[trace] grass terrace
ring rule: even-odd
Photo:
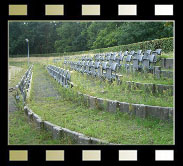
[[[9,28],[9,66],[8,120],[8,140],[10,145],[71,145],[76,144],[67,133],[65,138],[61,133],[56,133],[57,129],[52,126],[42,122],[47,121],[53,124],[85,135],[86,136],[100,139],[108,144],[109,143],[125,145],[174,145],[174,113],[173,106],[174,96],[172,92],[174,81],[172,77],[173,73],[173,68],[172,59],[161,61],[161,58],[174,58],[174,21],[169,21],[153,22],[149,21],[133,22],[121,21],[103,22],[87,21],[46,21],[42,22],[36,21],[12,21],[8,22]],[[112,63],[110,55],[104,53],[116,52],[135,51],[142,50],[143,54],[146,50],[154,51],[158,49],[162,49],[161,55],[157,55],[157,59],[156,66],[161,66],[161,71],[158,67],[154,69],[155,77],[146,71],[133,73],[129,70],[120,69],[116,69],[119,80],[110,82],[99,77],[94,77],[95,73],[93,70],[87,72],[92,75],[82,74],[77,71],[71,70],[68,63],[64,64],[64,60],[77,62],[82,60],[82,56],[93,57],[93,62],[96,54],[106,55],[111,60],[108,64]],[[21,82],[20,89],[15,88],[29,67],[27,55],[27,50],[30,50],[29,59],[29,65],[33,65],[32,69]],[[47,70],[47,65],[54,65],[71,71],[69,72],[63,70],[58,75],[53,66],[49,68],[50,74]],[[25,105],[35,113],[32,118],[30,112],[27,117],[24,112]],[[143,61],[143,67],[148,69],[149,65],[148,60]],[[107,69],[107,73],[104,77],[111,79],[111,71]],[[124,66],[127,56],[125,56],[121,65]],[[26,97],[26,90],[31,94]],[[153,54],[147,57],[152,60]],[[78,143],[85,142],[83,137],[78,137],[84,140]],[[114,100],[127,103],[113,102]],[[131,65],[133,60],[129,58]],[[170,108],[159,108],[161,107],[172,107]],[[35,114],[39,115],[37,120]],[[92,140],[87,143],[94,143]],[[135,67],[139,67],[136,62]],[[70,85],[74,85],[71,89]],[[102,98],[97,99],[93,97]]]
[[[162,94],[157,94],[149,93],[139,89],[133,90],[128,90],[126,81],[131,81],[143,83],[149,83],[169,85],[173,85],[173,78],[159,78],[161,79],[154,78],[152,74],[148,73],[132,73],[128,74],[122,70],[118,73],[123,75],[122,80],[122,84],[118,85],[115,81],[111,84],[107,81],[105,81],[82,74],[76,71],[71,71],[71,81],[76,85],[71,89],[66,89],[62,87],[51,77],[49,75],[45,69],[46,65],[51,64],[58,66],[63,67],[64,58],[62,57],[60,62],[53,63],[53,59],[59,57],[45,57],[41,58],[31,57],[29,62],[35,64],[33,70],[33,81],[32,85],[31,96],[28,102],[30,108],[44,120],[50,121],[50,122],[65,128],[82,133],[88,136],[95,137],[112,143],[123,144],[136,144],[169,145],[173,144],[173,124],[171,123],[149,118],[147,119],[142,119],[125,114],[118,111],[114,114],[99,110],[88,109],[77,96],[77,92],[79,91],[83,93],[102,98],[127,102],[166,107],[173,107],[173,96],[169,96],[167,90]],[[72,144],[71,140],[67,138],[59,140],[53,140],[50,135],[52,134],[37,130],[34,125],[28,123],[23,111],[20,110],[9,114],[9,144]],[[35,89],[36,81],[41,75],[51,82],[50,84],[60,97],[56,101],[54,96],[48,97],[35,97],[39,92]],[[10,66],[19,67],[21,68],[20,72],[16,73],[16,78],[14,75],[9,83],[9,87],[14,87],[20,80],[27,68],[27,58],[10,58],[9,63]],[[45,86],[44,80],[40,79],[43,87]],[[50,90],[45,87],[45,94]],[[169,57],[173,53],[168,53]],[[75,61],[78,59],[71,58]],[[165,69],[171,71],[173,69]],[[83,55],[76,55],[79,57]]]
[[[31,95],[30,99],[28,103],[31,109],[43,119],[55,124],[84,134],[90,136],[105,140],[109,142],[120,144],[173,144],[173,127],[172,123],[164,122],[158,120],[152,119],[140,119],[135,117],[131,117],[118,111],[116,114],[110,114],[112,113],[97,110],[89,109],[78,99],[75,90],[82,90],[78,86],[73,89],[66,89],[59,85],[47,72],[42,65],[35,65],[34,70],[33,81]],[[44,94],[41,98],[42,93],[38,91],[35,82],[35,80],[41,77],[43,87],[45,84],[44,80],[50,81],[49,85],[53,86],[52,92],[57,90],[57,98],[53,97],[45,97]],[[90,93],[95,93],[96,91],[90,86],[91,89],[84,89]],[[106,84],[109,88],[114,89],[114,85],[110,85]],[[47,88],[46,93],[50,93]],[[106,94],[103,92],[102,96]],[[96,84],[95,80],[93,83]],[[146,93],[146,98],[148,95]],[[38,93],[40,96],[38,97]]]
[[[123,66],[122,68],[117,71],[117,73],[123,76],[122,79],[123,82],[128,81],[132,81],[142,83],[147,83],[160,84],[169,85],[173,85],[173,78],[169,78],[165,77],[157,78],[153,76],[154,75],[150,73],[136,72],[131,72],[127,74]],[[68,66],[63,66],[63,61],[64,63],[63,57],[60,62],[54,63],[52,61],[48,61],[51,62],[47,64],[51,64],[65,68],[70,70],[70,67]],[[173,58],[173,52],[168,52],[170,53],[164,53],[161,57],[161,58],[168,57],[170,58],[172,56]],[[161,61],[158,61],[156,64],[156,66],[161,66]],[[166,69],[162,68],[162,70],[171,71],[173,71],[173,69]],[[71,61],[80,61],[77,59],[71,58]]]
[[[169,85],[173,85],[173,78],[165,78],[161,77],[160,79],[154,77],[153,74],[149,73],[145,73],[137,72],[128,74],[123,70],[125,69],[121,69],[119,73],[122,74],[122,85],[118,85],[116,81],[115,80],[112,84],[107,81],[101,80],[97,78],[90,76],[85,75],[87,74],[82,74],[76,71],[71,71],[71,81],[76,85],[73,89],[82,93],[91,95],[96,97],[114,100],[119,100],[117,101],[132,103],[139,104],[143,104],[157,106],[169,107],[173,107],[173,96],[169,95],[170,90],[163,91],[163,93],[158,93],[146,92],[142,89],[138,89],[128,90],[126,81],[132,81],[142,83],[149,83],[158,84]],[[56,63],[49,62],[53,64],[53,65],[60,66],[60,67],[70,69],[69,67],[63,66],[63,61]]]
[[[115,80],[113,83],[108,83],[108,81],[106,81],[100,80],[96,78],[92,78],[91,76],[83,75],[82,74],[77,72],[78,71],[72,71],[72,76],[71,74],[72,82],[77,85],[72,89],[74,89],[82,93],[101,98],[116,100],[123,102],[133,103],[138,104],[142,104],[158,106],[169,107],[173,107],[173,96],[168,95],[168,90],[163,93],[164,94],[157,93],[153,94],[152,92],[145,92],[145,90],[138,90],[140,89],[132,90],[128,90],[127,84],[125,83],[119,86]],[[132,79],[131,79],[131,80],[135,81]]]
[[[24,114],[22,103],[18,103],[20,104],[16,104],[17,109],[13,112],[9,112],[8,118],[9,122],[9,126],[8,127],[9,131],[9,135],[8,139],[10,145],[26,145],[45,144],[72,144],[71,140],[67,138],[58,140],[53,140],[52,137],[51,133],[50,133],[43,131],[38,130],[34,124],[28,122],[28,120]],[[15,87],[21,79],[24,74],[28,68],[27,63],[27,61],[23,60],[21,59],[23,58],[15,58],[18,60],[12,60],[12,57],[9,62],[9,75],[11,75],[11,79],[9,81],[9,85],[8,83],[9,88],[11,87]],[[9,92],[9,104],[13,104],[14,100],[11,99],[14,98],[13,93],[15,92]],[[17,72],[16,69],[20,69]]]
[[[166,53],[162,52],[161,58],[174,58],[174,54],[175,53],[171,52]]]
[[[45,145],[52,144],[71,144],[71,142],[68,138],[64,139],[54,140],[53,141],[51,133],[44,131],[42,131],[38,130],[34,124],[28,122],[28,119],[25,117],[24,112],[23,110],[18,110],[9,114],[9,144],[12,145],[36,145],[41,144]]]

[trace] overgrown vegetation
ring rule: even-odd
[[[16,74],[9,83],[9,87],[15,87],[28,67],[27,65],[27,44],[24,39],[29,38],[30,54],[30,64],[34,62],[32,87],[30,98],[26,101],[30,108],[43,119],[65,128],[85,134],[85,135],[105,140],[112,143],[134,145],[132,144],[169,145],[174,144],[173,135],[173,122],[169,121],[163,121],[151,118],[143,119],[120,112],[118,108],[117,113],[112,113],[96,109],[89,109],[82,95],[78,95],[78,91],[83,93],[102,98],[126,102],[169,107],[173,107],[173,96],[170,96],[168,91],[164,91],[162,94],[149,92],[144,89],[129,89],[125,81],[133,81],[145,83],[165,84],[172,85],[173,79],[156,79],[149,74],[133,74],[127,75],[121,70],[118,72],[123,74],[122,84],[118,85],[116,81],[110,84],[109,82],[87,76],[73,71],[71,78],[75,86],[72,88],[64,88],[51,77],[49,75],[45,68],[47,64],[53,63],[53,57],[57,57],[65,55],[73,55],[90,54],[130,50],[143,50],[161,48],[163,52],[161,58],[173,57],[173,22],[65,22],[49,21],[41,22],[11,21],[9,24],[9,38],[10,44],[9,48],[10,56],[14,58],[9,58],[9,65],[19,67],[23,70]],[[71,140],[67,138],[57,140],[53,140],[51,134],[44,131],[37,130],[33,123],[28,123],[24,113],[21,101],[17,105],[17,110],[9,113],[9,144],[25,144],[29,145],[34,144],[72,144]],[[21,56],[26,58],[15,58]]]
[[[108,112],[97,110],[93,110],[89,109],[83,104],[82,99],[78,97],[77,92],[73,89],[67,89],[60,86],[47,72],[43,67],[39,65],[35,65],[34,70],[33,81],[42,75],[47,78],[59,93],[60,97],[56,99],[53,97],[43,97],[35,98],[37,91],[35,91],[35,86],[33,83],[29,105],[34,112],[39,115],[45,120],[49,121],[55,124],[87,135],[105,140],[113,143],[124,144],[173,144],[173,124],[171,123],[161,121],[154,119],[140,119],[135,117],[129,116],[118,111],[114,114]],[[44,87],[44,82],[42,82],[42,83]]]
[[[24,62],[9,62],[9,66],[14,67],[18,67],[22,69],[20,71],[15,74],[17,75],[12,75],[11,73],[11,80],[9,80],[9,82],[8,86],[11,87],[15,87],[21,79],[21,78],[25,72],[27,68],[27,64]],[[14,68],[10,69],[10,67],[9,68],[9,72],[14,72],[10,70],[12,70],[15,70],[13,69]]]
[[[138,82],[143,83],[147,83],[160,84],[169,85],[173,85],[173,78],[164,77],[156,78],[152,73],[134,72],[134,73],[132,72],[128,74],[127,73],[125,70],[122,69],[118,72],[123,75],[122,80],[123,82],[130,81]]]
[[[25,115],[23,110],[18,110],[9,114],[9,144],[12,145],[35,145],[46,144],[44,145],[53,144],[71,144],[71,142],[66,139],[53,140],[52,137],[51,133],[47,132],[46,131],[37,129],[35,125],[33,123],[29,123],[28,120]]]
[[[85,75],[87,74],[82,74],[76,71],[71,71],[71,80],[75,85],[73,89],[75,89],[75,91],[79,91],[85,94],[87,94],[101,98],[116,100],[123,102],[133,103],[138,104],[142,104],[158,106],[169,107],[173,107],[173,97],[174,96],[170,95],[172,90],[164,90],[163,93],[155,93],[144,88],[140,88],[135,87],[129,90],[128,86],[127,81],[132,81],[142,83],[164,84],[165,85],[173,85],[173,78],[162,78],[164,77],[158,78],[154,77],[153,74],[149,73],[136,72],[127,74],[124,68],[123,68],[118,71],[121,75],[122,73],[122,77],[121,79],[122,83],[120,86],[117,81],[113,81],[113,83],[110,83],[106,80],[105,80],[90,76]],[[60,62],[55,65],[60,67],[69,69],[70,70],[69,66],[63,66],[63,61]],[[50,63],[54,64],[54,63],[50,61]]]
[[[169,85],[173,85],[173,78],[163,77],[157,78],[151,73],[140,71],[142,72],[131,72],[127,73],[125,68],[123,65],[123,67],[117,70],[117,74],[120,75],[122,75],[121,80],[121,81],[125,83],[127,81],[131,81],[143,83],[147,83],[160,84]],[[63,65],[63,60],[59,61],[61,62],[56,63],[56,64],[50,61],[50,64],[54,65],[59,66],[62,68],[63,68],[67,69],[71,71],[72,70],[69,65]],[[74,82],[76,77],[77,79],[78,75],[76,76],[77,73],[80,73],[78,72],[73,71],[71,72],[73,76],[72,77],[72,78]],[[166,69],[162,68],[162,70],[174,71],[172,70],[174,69]],[[80,75],[82,80],[83,77],[81,76],[87,75],[85,74]],[[88,78],[91,77],[90,75]],[[160,66],[160,65],[161,64],[157,65]],[[75,60],[70,60],[73,61]],[[76,59],[75,61],[77,61]]]
[[[80,74],[75,71],[73,71],[72,76],[72,82],[76,84],[76,85],[73,89],[80,92],[101,98],[107,99],[116,100],[123,102],[133,103],[138,104],[152,105],[156,106],[173,107],[173,96],[168,95],[170,94],[169,90],[165,91],[164,92],[163,94],[157,93],[153,93],[150,91],[148,92],[142,89],[137,89],[139,88],[129,90],[128,88],[128,84],[125,83],[125,80],[129,80],[129,77],[124,78],[122,85],[118,85],[116,81],[113,81],[113,83],[109,83],[108,81],[104,81],[97,78],[94,78],[90,76]]]
[[[15,103],[16,109],[13,113],[9,111],[8,126],[8,136],[9,144],[12,145],[22,145],[49,144],[71,144],[71,141],[67,138],[63,138],[59,140],[53,140],[51,135],[52,134],[47,132],[38,130],[34,124],[28,122],[28,120],[24,114],[23,108],[23,104],[21,101],[21,95],[20,98],[19,102]],[[11,66],[21,67],[22,70],[17,73],[15,74],[17,75],[12,76],[10,81],[9,82],[9,88],[11,87],[15,87],[21,79],[28,67],[27,66],[27,62],[23,61],[19,62],[14,62],[10,60],[9,65],[9,66],[13,67]],[[14,98],[14,92],[9,92],[9,95],[13,95]],[[9,101],[9,105],[14,103],[10,103],[15,101],[10,100]],[[11,70],[8,71],[11,72]]]

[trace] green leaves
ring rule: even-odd
[[[54,53],[56,52],[65,54],[69,52],[73,52],[86,51],[90,50],[95,49],[94,51],[99,52],[116,51],[133,50],[143,49],[141,50],[149,49],[153,50],[157,48],[162,48],[163,52],[168,52],[173,50],[173,38],[169,38],[173,36],[173,22],[9,22],[9,48],[11,57],[26,56],[27,54],[27,44],[24,39],[29,38],[30,54],[42,56],[38,54],[45,54],[44,56],[54,56],[49,53]],[[162,38],[166,38],[168,39],[160,39]]]

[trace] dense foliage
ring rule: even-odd
[[[92,53],[96,53],[111,52],[118,52],[122,50],[124,51],[127,50],[131,51],[133,50],[137,51],[138,50],[142,50],[144,51],[148,49],[155,50],[161,48],[165,53],[172,52],[173,50],[173,37],[168,37],[170,38],[163,38],[154,40],[146,41],[135,43],[124,45],[115,46],[113,47],[103,48],[91,50]]]
[[[9,50],[10,56],[14,57],[27,54],[27,44],[25,40],[27,37],[29,40],[30,54],[42,54],[71,52],[93,50],[91,49],[96,49],[102,50],[99,48],[106,48],[116,46],[113,48],[122,49],[122,45],[126,45],[131,46],[127,49],[130,49],[132,45],[128,44],[163,38],[173,37],[173,22],[58,22],[52,21],[50,22],[9,22]],[[155,49],[159,45],[166,48],[168,50],[172,50],[172,38],[169,38],[169,44],[167,40],[165,47],[159,39],[157,42],[147,43],[149,44],[145,46],[149,46]],[[144,44],[141,44],[141,46],[132,46],[136,48],[144,48]]]

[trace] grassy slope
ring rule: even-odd
[[[87,135],[109,141],[110,142],[122,144],[173,144],[173,127],[172,123],[162,122],[157,120],[147,119],[143,120],[138,118],[130,117],[117,111],[117,114],[114,114],[97,110],[91,110],[71,99],[75,97],[76,96],[71,95],[69,101],[64,98],[60,98],[59,100],[55,100],[55,98],[51,97],[46,98],[38,100],[33,99],[36,93],[34,89],[34,83],[33,85],[31,94],[31,98],[29,104],[32,110],[39,115],[45,120],[47,120],[53,123],[72,130],[83,133]],[[40,66],[34,66],[34,71],[33,80],[35,81],[36,77],[39,77],[40,73],[51,80],[54,87],[55,86],[61,95],[64,90],[53,78],[49,76],[45,69]],[[44,85],[44,82],[41,83]]]
[[[172,51],[173,52],[163,53],[162,53],[161,57],[164,58],[174,58],[174,52]]]
[[[27,119],[24,114],[24,112],[23,110],[19,110],[15,112],[14,112],[9,115],[9,144],[14,145],[26,145],[45,144],[68,144],[70,143],[66,141],[68,140],[53,140],[51,135],[52,134],[47,132],[38,130],[32,123],[28,123]]]
[[[123,68],[118,70],[117,72],[118,74],[123,76],[122,79],[123,82],[127,81],[131,81],[143,83],[147,83],[160,84],[169,85],[173,85],[173,78],[169,78],[165,77],[157,78],[152,75],[154,74],[149,73],[145,73],[139,72],[131,73],[127,74],[124,68],[123,66]],[[59,62],[61,63],[56,64],[56,66],[59,66],[63,68],[63,67],[68,69],[71,70],[69,66],[67,65],[63,66],[63,61]],[[171,71],[173,71],[173,69],[166,69],[162,68],[162,70]],[[77,60],[72,60],[75,61],[79,61]]]
[[[128,74],[124,71],[121,68],[120,73],[123,75],[122,80],[123,84],[119,86],[115,82],[112,84],[108,84],[107,82],[101,81],[99,79],[88,76],[87,78],[86,74],[83,75],[76,71],[72,71],[71,74],[72,82],[76,84],[77,85],[76,90],[80,91],[83,93],[89,94],[97,97],[115,100],[133,103],[151,105],[167,107],[173,107],[173,96],[169,96],[169,90],[163,92],[163,94],[157,93],[159,94],[154,94],[145,92],[142,90],[133,90],[131,91],[127,90],[127,86],[126,81],[131,81],[143,83],[152,83],[156,84],[173,85],[173,78],[162,78],[158,79],[153,77],[154,76],[150,73],[136,73],[132,74],[132,73]],[[63,61],[60,62],[53,65],[63,67]],[[64,66],[68,69],[70,69],[68,67]],[[53,64],[51,61],[49,62]]]
[[[22,64],[22,65],[15,63],[11,63],[8,65],[12,66],[16,66],[21,67],[22,71],[21,69],[18,73],[15,73],[17,74],[12,76],[10,82],[9,80],[9,85],[7,86],[11,87],[15,87],[21,79],[22,76],[25,72],[27,68],[27,66]],[[10,73],[10,70],[9,71]]]
[[[28,123],[28,122],[24,114],[23,110],[17,108],[17,111],[9,113],[9,144],[17,145],[22,145],[27,144],[25,145],[36,144],[69,144],[71,143],[66,140],[52,140],[51,135],[50,133],[45,133],[47,132],[37,130],[34,125]],[[11,82],[9,83],[9,87],[14,87],[20,80],[22,76],[25,72],[27,68],[26,62],[20,62],[22,63],[16,62],[11,62],[10,65],[21,67],[24,69],[20,71],[20,72],[16,74],[16,76],[12,78]]]
[[[131,81],[143,83],[147,83],[160,84],[169,85],[173,85],[173,78],[168,78],[164,77],[158,78],[154,77],[153,74],[149,73],[145,73],[137,72],[128,74],[125,72],[121,70],[120,73],[120,74],[124,75],[123,76],[122,80],[125,81]],[[170,71],[173,69],[167,69],[166,70]]]
[[[159,93],[154,94],[151,92],[148,93],[143,90],[137,90],[139,89],[129,91],[127,87],[127,84],[117,85],[116,81],[111,84],[107,82],[101,81],[99,79],[95,78],[95,79],[90,76],[83,75],[77,72],[78,71],[73,71],[72,74],[71,79],[72,77],[72,82],[76,84],[78,86],[73,88],[76,90],[86,94],[87,94],[101,98],[109,99],[114,100],[118,100],[118,101],[131,103],[142,104],[160,106],[169,107],[173,107],[173,96],[168,95],[168,91],[164,91],[163,95]]]
[[[124,71],[126,70],[122,68],[123,69],[121,69],[116,73],[122,74],[123,76],[122,80],[125,81],[131,81],[145,83],[163,84],[166,85],[173,85],[173,78],[166,78],[160,77],[162,78],[158,78],[152,77],[154,76],[150,73],[147,73],[135,72],[135,74],[132,73],[128,74]],[[163,58],[173,58],[173,52],[168,52],[170,53],[164,53],[160,56]],[[156,64],[156,66],[161,66],[161,61],[158,61]],[[63,61],[61,61],[61,62],[56,65],[59,65],[63,67]],[[166,69],[162,68],[162,70],[171,71],[173,71],[173,69]],[[76,59],[72,58],[72,61],[78,61],[78,59]],[[53,62],[51,61],[50,61],[51,63]]]

